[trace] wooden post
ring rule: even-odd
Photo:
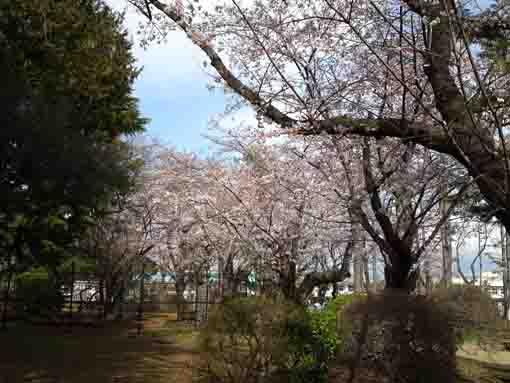
[[[145,275],[145,262],[143,262],[142,267],[142,272],[140,284],[140,293],[138,310],[137,325],[137,335],[141,335],[143,324],[143,311],[144,293],[145,289],[144,285]]]

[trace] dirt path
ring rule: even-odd
[[[152,316],[144,322],[145,328],[142,337],[135,336],[135,326],[129,323],[110,325],[104,328],[77,328],[69,329],[39,326],[17,325],[5,333],[0,333],[0,383],[32,382],[36,383],[154,383],[191,382],[191,374],[194,355],[194,329],[179,323],[172,324],[170,318]]]

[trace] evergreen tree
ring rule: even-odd
[[[128,193],[132,188],[139,163],[131,158],[129,147],[121,138],[143,131],[147,121],[139,112],[137,100],[132,93],[134,81],[139,74],[127,35],[122,26],[122,15],[114,12],[100,0],[0,0],[0,102],[4,110],[0,117],[0,223],[0,254],[10,259],[15,255],[17,267],[23,270],[38,265],[43,265],[56,275],[60,265],[72,251],[73,245],[84,229],[103,208],[119,193]]]

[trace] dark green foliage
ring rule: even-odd
[[[29,269],[34,265],[44,265],[54,272],[73,251],[74,244],[83,231],[117,194],[131,192],[139,163],[132,160],[128,146],[120,140],[121,136],[143,131],[146,120],[140,116],[136,100],[132,95],[133,82],[139,72],[135,67],[130,43],[122,26],[122,17],[113,12],[99,0],[0,0],[0,101],[2,105],[0,142],[0,255],[16,257],[17,271]]]
[[[46,316],[50,315],[60,309],[64,301],[58,285],[57,286],[49,271],[41,267],[32,269],[17,276],[15,282],[16,288],[15,292],[18,314],[24,315],[27,314],[39,316],[41,315]]]
[[[321,382],[326,380],[328,349],[313,332],[309,315],[302,307],[262,297],[229,300],[211,314],[205,327],[201,332],[201,359],[203,363],[203,376],[210,381],[236,383],[241,382],[248,383],[261,381],[268,382]]]

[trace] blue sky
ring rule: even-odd
[[[152,120],[147,128],[147,134],[174,145],[181,150],[191,150],[206,154],[208,147],[208,141],[201,135],[207,133],[209,117],[224,111],[226,101],[222,90],[209,91],[206,87],[211,80],[202,67],[204,56],[202,52],[188,40],[182,32],[170,32],[166,42],[161,44],[152,44],[145,50],[140,47],[136,34],[138,22],[144,19],[128,6],[125,23],[131,34],[135,44],[134,51],[139,67],[144,67],[135,84],[135,94],[139,99],[142,113]],[[115,9],[121,11],[125,9],[127,1],[123,0],[106,0]]]

